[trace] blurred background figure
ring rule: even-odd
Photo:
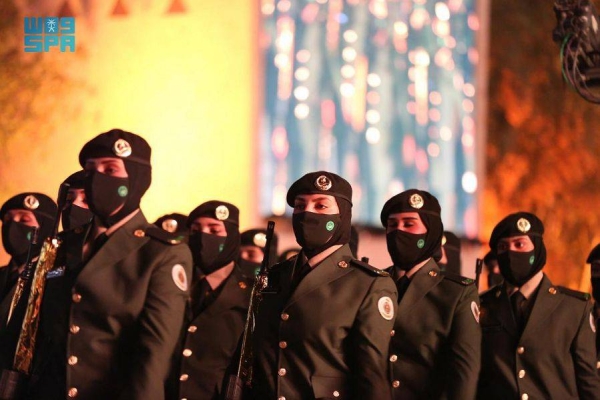
[[[282,262],[287,260],[297,255],[301,250],[300,248],[289,248],[285,250],[279,255],[279,257],[278,262]]]
[[[186,226],[187,216],[183,214],[177,213],[170,213],[162,216],[155,221],[154,225],[162,229],[167,232],[171,233],[175,233],[183,236],[183,241],[187,242],[189,234]]]
[[[93,217],[93,213],[89,209],[86,198],[84,189],[85,177],[85,171],[81,170],[70,175],[64,182],[70,185],[67,197],[67,204],[61,215],[62,226],[64,230],[74,229],[75,228],[80,227],[90,222]]]
[[[256,274],[259,270],[262,262],[265,256],[266,234],[266,230],[258,228],[245,231],[241,235],[241,245],[240,250],[239,265],[242,271],[247,277],[254,278]],[[278,261],[277,252],[277,236],[274,232],[269,256],[269,267]]]
[[[442,256],[438,263],[438,265],[442,271],[457,275],[461,275],[461,258],[460,254],[461,248],[461,243],[459,238],[453,233],[449,231],[444,231],[442,239],[442,244],[441,248]]]

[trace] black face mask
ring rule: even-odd
[[[109,176],[92,170],[86,177],[85,188],[85,193],[91,212],[104,220],[108,219],[110,215],[114,213],[117,209],[125,204],[129,190],[129,178],[122,178]]]
[[[309,212],[293,213],[292,220],[294,234],[297,242],[303,249],[309,258],[315,255],[336,243],[329,243],[334,236],[336,232],[342,226],[341,221],[340,214],[320,214]]]
[[[32,239],[34,228],[15,221],[8,221],[2,224],[2,239],[3,245],[6,251],[14,260],[19,265],[25,263],[29,249],[31,239]]]
[[[395,230],[386,234],[386,239],[388,251],[392,259],[394,266],[406,271],[409,270],[417,264],[427,258],[426,251],[426,240],[427,234],[413,234],[399,230]]]
[[[535,275],[542,267],[536,268],[535,265],[535,251],[525,252],[516,252],[511,250],[498,254],[498,264],[501,272],[505,280],[509,283],[519,288]]]
[[[216,235],[198,232],[193,232],[189,238],[189,246],[192,252],[194,263],[206,275],[207,275],[219,269],[227,264],[230,260],[223,260],[224,255],[223,251],[226,245],[227,237],[218,236]]]
[[[261,266],[261,263],[258,263],[250,261],[244,259],[240,259],[239,262],[240,269],[241,269],[244,275],[250,278],[254,278],[260,270]]]
[[[64,230],[67,230],[85,225],[93,218],[92,212],[88,209],[83,208],[73,204],[70,204],[63,210],[61,218],[62,218],[62,223]]]

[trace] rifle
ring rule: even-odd
[[[12,370],[3,370],[0,379],[0,400],[14,400],[23,398],[27,381],[31,372],[31,364],[33,359],[41,306],[45,287],[47,273],[53,268],[60,244],[60,240],[57,235],[61,214],[65,206],[70,184],[63,183],[60,187],[57,201],[58,207],[51,237],[45,238],[34,271],[26,310],[18,340]]]
[[[475,276],[475,283],[477,290],[479,287],[479,280],[482,270],[484,261],[483,260],[483,259],[478,258],[476,259]]]
[[[39,227],[34,227],[31,232],[32,237],[31,238],[26,261],[24,269],[19,275],[15,291],[12,298],[7,320],[6,324],[8,325],[25,289],[26,284],[30,281],[34,266],[33,260],[34,254],[34,249],[38,246]]]
[[[255,323],[255,316],[262,298],[262,294],[268,283],[269,258],[271,246],[271,241],[273,236],[275,223],[272,221],[268,221],[266,236],[266,242],[264,250],[264,257],[260,267],[260,271],[255,278],[251,294],[250,301],[242,337],[241,352],[236,375],[230,375],[227,382],[225,396],[225,400],[241,400],[245,390],[251,386],[252,376],[253,355],[252,350],[252,339]]]

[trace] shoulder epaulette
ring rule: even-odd
[[[175,245],[181,244],[183,242],[184,236],[180,234],[172,233],[166,231],[158,227],[152,226],[142,231],[143,235],[139,234],[137,229],[134,233],[135,236],[147,236],[151,238],[159,241],[166,244]]]
[[[589,293],[582,292],[570,289],[565,287],[559,286],[557,286],[558,291],[563,294],[576,298],[583,301],[589,301],[591,297]]]
[[[441,274],[445,277],[444,278],[456,283],[458,283],[464,286],[468,286],[473,284],[475,283],[475,279],[468,278],[458,275],[445,272]]]
[[[390,275],[389,273],[381,269],[377,268],[359,260],[353,259],[351,259],[350,262],[351,264],[360,268],[368,272],[377,276],[385,277],[389,277]]]

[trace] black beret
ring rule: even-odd
[[[187,216],[182,214],[176,213],[172,213],[159,217],[154,223],[154,225],[168,232],[172,233],[179,232],[183,232],[187,231],[186,224],[187,226]]]
[[[384,205],[380,216],[381,222],[384,227],[387,227],[387,219],[391,213],[414,212],[423,213],[435,216],[441,219],[441,208],[437,199],[428,192],[416,189],[409,189],[390,198]]]
[[[352,188],[349,182],[337,174],[325,171],[316,171],[305,175],[292,184],[287,193],[286,200],[289,206],[293,207],[296,195],[313,194],[321,194],[330,195],[340,199],[344,199],[352,206]]]
[[[460,252],[461,246],[461,242],[459,238],[452,232],[448,231],[444,231],[443,235],[442,244],[444,248],[451,249],[456,250],[454,251]]]
[[[531,213],[521,211],[507,216],[496,225],[492,232],[490,240],[490,247],[494,252],[497,247],[499,240],[505,238],[516,236],[521,236],[525,235],[542,237],[544,232],[544,226],[542,222],[538,217]]]
[[[48,196],[40,193],[32,192],[25,192],[12,197],[3,204],[0,210],[0,219],[3,220],[7,212],[11,210],[21,210],[32,211],[38,220],[38,223],[42,224],[41,218],[46,218],[52,221],[56,217],[57,209],[56,203]]]
[[[146,140],[136,134],[118,129],[113,129],[95,137],[84,145],[79,155],[79,162],[82,167],[85,167],[86,160],[92,158],[106,157],[119,158],[125,161],[133,162],[148,166],[150,167],[151,149]]]
[[[600,244],[599,244],[595,246],[590,253],[586,261],[586,263],[590,264],[594,261],[596,261],[600,260]],[[599,300],[600,300],[600,299],[596,299]]]
[[[242,246],[256,246],[262,249],[266,246],[266,235],[267,231],[264,229],[250,229],[252,230],[247,230],[242,233],[240,237]],[[272,239],[272,246],[276,246],[277,241],[277,237],[274,232]]]
[[[221,201],[213,200],[201,204],[191,212],[187,220],[187,228],[191,227],[192,223],[199,217],[206,216],[213,218],[239,226],[239,209],[232,204]]]
[[[85,185],[85,179],[86,173],[83,169],[70,175],[64,182],[65,183],[69,184],[70,188],[77,189],[84,189]]]

